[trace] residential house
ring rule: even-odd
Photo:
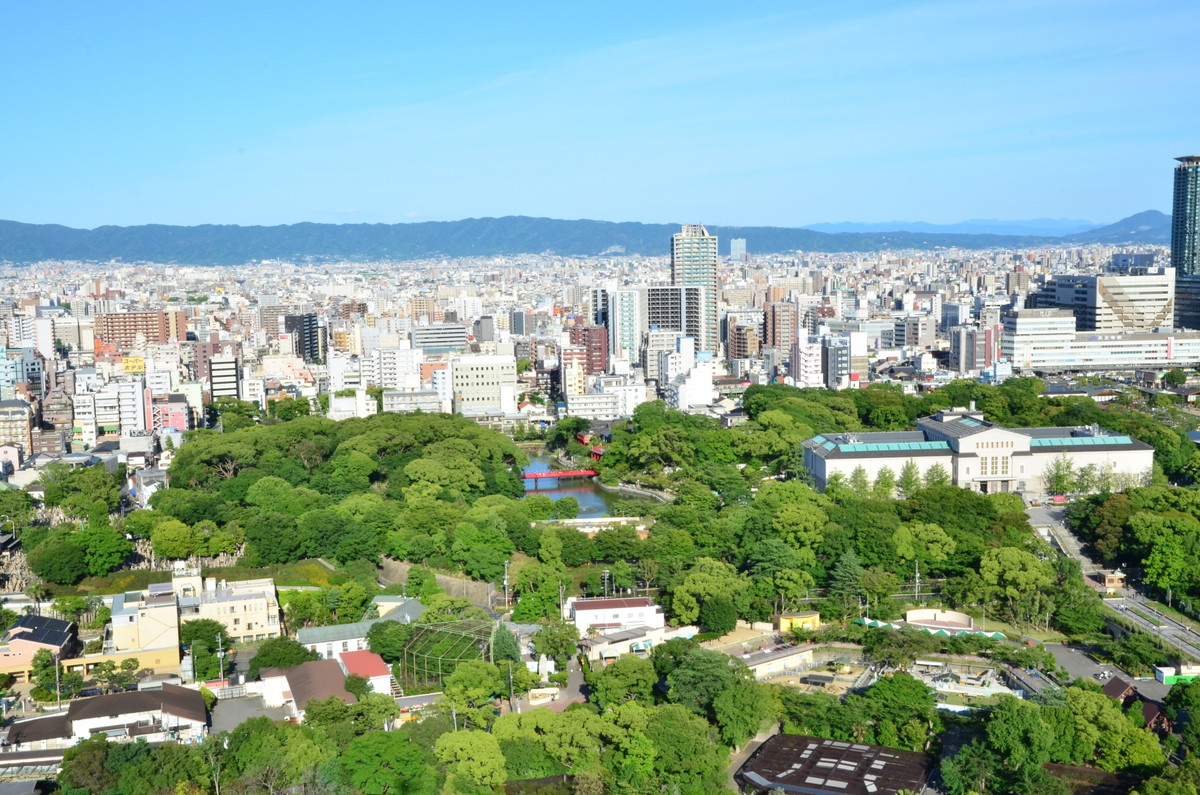
[[[8,727],[7,744],[16,751],[63,747],[99,734],[115,739],[125,738],[159,742],[171,739],[186,740],[202,737],[207,723],[207,713],[203,698],[198,691],[164,683],[160,689],[123,692],[72,701],[65,712],[49,717],[17,722]]]
[[[72,622],[40,615],[23,615],[6,631],[0,643],[0,674],[11,674],[19,680],[27,680],[34,656],[43,649],[62,659],[74,654],[79,645],[76,625]]]
[[[290,668],[264,668],[260,673],[263,701],[268,708],[286,706],[298,720],[303,720],[306,707],[311,701],[322,701],[335,696],[348,704],[357,703],[357,697],[345,690],[345,674],[339,662],[333,659],[306,662]]]
[[[400,695],[398,686],[393,677],[389,667],[380,655],[367,650],[340,653],[337,657],[346,676],[356,675],[366,679],[373,692],[392,695]]]

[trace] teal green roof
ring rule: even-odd
[[[869,443],[861,444],[843,444],[839,446],[841,452],[869,452],[935,450],[951,451],[950,443],[943,441],[926,441],[920,442]]]
[[[1133,443],[1131,437],[1123,435],[1116,436],[1055,437],[1047,438],[1033,438],[1030,442],[1031,448],[1044,447],[1072,446],[1129,445]]]

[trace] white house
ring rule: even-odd
[[[298,720],[303,720],[306,707],[310,701],[321,701],[335,696],[349,704],[357,703],[356,697],[345,690],[345,675],[338,661],[330,659],[306,662],[290,668],[264,668],[260,673],[261,682],[260,686],[264,704],[268,707],[288,706]]]
[[[665,626],[665,617],[661,607],[654,604],[647,597],[580,599],[572,596],[563,607],[563,620],[575,624],[581,636],[588,635],[589,631],[603,633],[635,628],[659,629]]]
[[[207,713],[203,698],[198,691],[170,684],[163,684],[161,689],[132,691],[74,700],[65,712],[53,716],[14,723],[7,729],[7,744],[17,750],[34,750],[65,746],[101,733],[113,739],[144,739],[150,742],[201,737],[207,724]]]
[[[381,656],[368,650],[343,652],[337,656],[346,675],[356,675],[366,679],[373,693],[391,694],[400,689],[395,684],[390,669]]]

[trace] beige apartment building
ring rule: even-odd
[[[152,584],[147,591],[118,594],[113,596],[111,650],[117,652],[161,648],[179,648],[179,627],[184,622],[201,619],[211,619],[220,622],[235,643],[278,637],[281,633],[280,609],[273,580],[269,578],[230,582],[201,577],[198,569],[181,566],[174,571],[171,582]]]

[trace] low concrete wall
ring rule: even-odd
[[[647,490],[624,484],[613,486],[602,483],[599,477],[593,477],[592,481],[597,487],[606,492],[623,494],[639,498],[652,499],[662,503],[672,503],[675,499],[675,495],[665,492]]]

